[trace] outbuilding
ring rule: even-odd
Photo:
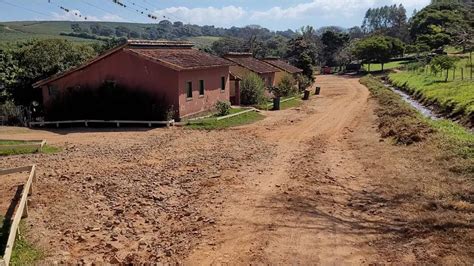
[[[42,89],[43,103],[46,113],[52,106],[54,101],[61,98],[56,96],[66,92],[71,89],[78,90],[82,88],[100,88],[106,81],[133,90],[137,90],[147,93],[152,97],[156,96],[167,102],[174,112],[174,117],[178,119],[212,109],[217,101],[229,101],[229,67],[233,64],[227,60],[206,53],[193,48],[193,44],[188,42],[164,41],[147,41],[134,40],[111,50],[76,68],[35,83],[34,87]]]
[[[265,58],[263,61],[279,69],[281,71],[276,73],[275,79],[275,83],[278,84],[283,76],[286,74],[288,74],[296,78],[296,74],[297,75],[303,72],[303,70],[292,65],[278,58]]]
[[[275,77],[277,72],[281,71],[277,68],[253,57],[251,53],[229,53],[225,55],[224,54],[224,58],[236,64],[232,66],[231,65],[230,70],[232,74],[238,77],[245,77],[249,73],[253,72],[259,76],[263,79],[267,87],[272,87],[276,86]]]

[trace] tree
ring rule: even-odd
[[[423,43],[429,46],[433,50],[441,50],[446,45],[455,44],[456,28],[468,28],[473,26],[469,24],[469,17],[472,16],[472,12],[469,12],[463,5],[452,3],[446,3],[435,3],[428,6],[419,11],[411,20],[410,35],[417,43]]]
[[[254,73],[250,73],[243,78],[240,84],[241,102],[244,105],[256,105],[264,102],[265,100],[264,94],[265,90],[265,84],[263,80],[259,76]]]
[[[36,40],[15,44],[7,58],[11,56],[8,60],[2,62],[0,69],[5,68],[15,71],[14,75],[10,72],[9,77],[3,78],[2,83],[11,94],[16,104],[29,105],[32,100],[38,100],[39,94],[39,90],[33,90],[32,85],[35,82],[53,75],[67,70],[97,55],[92,47],[88,45],[78,45],[66,40],[58,39],[48,39],[44,40]]]
[[[346,45],[349,40],[349,35],[345,33],[340,33],[332,31],[327,31],[322,34],[321,40],[324,46],[323,49],[323,59],[328,66],[333,66],[337,64],[335,58],[336,54]]]
[[[315,36],[307,36],[306,37],[302,36],[292,39],[288,43],[288,50],[286,56],[291,63],[296,66],[303,70],[303,74],[311,80],[314,81],[313,70],[313,66],[316,65],[316,60],[318,57],[318,48],[315,43],[310,40]]]
[[[391,58],[402,55],[403,54],[404,46],[402,42],[398,39],[386,36],[373,36],[362,40],[356,43],[354,51],[355,56],[359,59],[369,64],[369,72],[370,70],[370,63],[382,63],[382,72],[385,63],[389,62]]]
[[[403,5],[399,5],[385,6],[377,8],[368,9],[366,13],[362,24],[362,28],[365,33],[370,34],[381,34],[401,39],[406,41],[408,37],[408,26],[407,19],[406,10]]]
[[[211,48],[212,52],[217,55],[221,56],[226,54],[230,52],[247,52],[250,50],[249,49],[244,41],[244,40],[238,38],[228,37],[224,37],[212,43]]]
[[[432,59],[430,63],[432,71],[436,73],[440,71],[444,70],[448,71],[449,69],[454,68],[458,58],[445,55],[438,55]],[[445,82],[447,82],[448,78],[448,76],[446,73]]]

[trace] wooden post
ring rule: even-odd
[[[456,67],[454,67],[453,70],[453,82],[455,79]]]
[[[463,72],[464,68],[462,66],[461,69],[461,80],[464,80],[464,70]]]

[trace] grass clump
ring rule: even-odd
[[[48,154],[56,153],[61,151],[62,150],[58,147],[47,145],[43,146],[43,147],[40,153],[38,150],[38,148],[34,147],[21,147],[15,148],[1,149],[2,144],[3,145],[18,145],[31,143],[29,141],[11,140],[0,140],[0,156],[5,156],[23,154],[39,153]]]
[[[383,84],[371,76],[369,75],[361,78],[361,83],[367,86],[378,102],[380,107],[375,110],[378,117],[379,126],[379,130],[383,138],[392,137],[399,144],[410,144],[424,140],[433,130],[427,122],[421,118],[420,114],[415,111],[410,105],[406,103],[395,93],[384,87]]]
[[[223,129],[236,126],[252,123],[263,119],[265,117],[257,112],[252,111],[226,119],[218,120],[214,117],[202,119],[194,121],[189,121],[186,126],[187,128],[205,130],[212,130]],[[238,111],[232,111],[230,113],[235,113]],[[235,110],[234,108],[230,110]]]
[[[43,252],[35,247],[35,246],[26,240],[25,237],[17,234],[17,238],[15,242],[10,262],[10,265],[31,265],[43,257]],[[2,258],[4,254],[3,253],[6,247],[6,242],[7,244],[11,223],[11,222],[0,215],[0,258]],[[22,220],[20,223],[20,232],[26,233],[26,226]]]

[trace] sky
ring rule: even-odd
[[[273,30],[299,29],[302,25],[310,25],[317,28],[319,27],[333,25],[345,27],[360,26],[365,13],[367,9],[386,5],[403,4],[407,10],[407,16],[411,15],[414,9],[419,10],[428,4],[430,0],[291,0],[161,0],[118,0],[128,7],[123,7],[116,4],[111,0],[0,0],[0,21],[37,20],[73,20],[84,21],[84,16],[89,21],[121,21],[147,23],[156,23],[164,18],[173,22],[178,20],[187,23],[202,25],[214,25],[220,27],[243,26],[257,24]],[[154,20],[147,17],[148,12],[159,19]],[[61,6],[70,10],[70,12],[62,11]]]

